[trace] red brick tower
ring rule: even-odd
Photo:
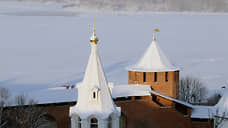
[[[143,57],[142,57],[138,63],[128,68],[128,83],[131,84],[135,84],[150,85],[152,89],[158,92],[174,98],[178,98],[179,78],[179,69],[172,64],[165,55],[159,47],[156,41],[155,34],[155,32],[160,32],[158,31],[160,30],[156,29],[154,31],[153,40],[146,52],[145,52]]]

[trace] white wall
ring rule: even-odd
[[[228,119],[227,119],[223,121],[218,127],[219,128],[228,128]]]

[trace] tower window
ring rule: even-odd
[[[157,72],[155,72],[154,75],[154,82],[157,82]]]
[[[89,128],[98,128],[98,120],[96,118],[92,118],[90,124],[91,122],[90,126],[92,126]]]
[[[93,97],[95,100],[96,96],[96,92],[93,92]]]
[[[146,82],[146,72],[143,72],[143,82]]]
[[[168,82],[168,72],[165,72],[165,81]]]

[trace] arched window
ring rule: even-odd
[[[96,118],[92,118],[90,123],[91,123],[90,127],[91,126],[90,128],[98,128],[98,120]]]
[[[96,92],[93,92],[93,99],[96,99]]]
[[[93,87],[95,88],[92,88],[90,92],[90,96],[89,96],[91,101],[96,101],[98,98],[99,88]]]

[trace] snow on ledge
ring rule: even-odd
[[[130,71],[145,72],[165,72],[174,71],[178,71],[181,69],[174,67],[176,68],[171,67],[173,68],[159,68],[155,69],[157,68],[151,69],[153,68],[147,69],[149,68],[142,68],[144,67],[141,68],[134,66],[130,67],[125,68]]]
[[[118,85],[114,86],[114,88],[112,90],[112,97],[115,98],[121,97],[136,96],[150,96],[150,93],[151,89],[149,85],[139,85],[136,84],[132,85]]]
[[[28,93],[28,95],[30,98],[35,100],[38,101],[38,104],[43,104],[58,103],[69,102],[73,102],[77,101],[78,93],[77,88],[71,88],[67,89],[64,87],[57,87],[55,88],[51,88],[35,91]],[[112,93],[112,98],[124,97],[133,96],[150,96],[150,93],[151,89],[149,85],[129,85],[125,84],[127,85],[115,85],[110,88]]]
[[[153,90],[149,91],[153,94],[160,96],[166,99],[168,99],[177,103],[184,105],[188,107],[193,108],[193,105],[190,104],[186,102],[173,98],[166,95],[160,93]]]
[[[213,115],[215,111],[215,107],[213,106],[206,106],[198,105],[194,105],[191,113],[191,118],[192,118],[207,119],[212,118]]]

